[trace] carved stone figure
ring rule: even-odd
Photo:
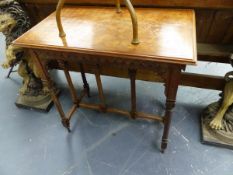
[[[217,113],[210,123],[210,127],[213,129],[217,129],[217,130],[226,128],[226,122],[222,121],[227,119],[225,118],[224,117],[224,116],[226,112],[233,103],[233,78],[230,76],[233,76],[233,72],[228,72],[225,77],[226,83],[223,94],[223,97],[221,101],[221,105]],[[233,123],[233,116],[229,118],[231,119]],[[233,128],[233,125],[232,126]]]
[[[225,75],[225,79],[226,83],[222,94],[222,98],[217,102],[210,104],[204,111],[202,118],[202,130],[203,142],[206,143],[217,145],[225,146],[226,147],[233,148],[233,71],[229,72]],[[233,67],[233,54],[231,57],[231,63]]]
[[[0,31],[5,35],[6,41],[6,59],[2,65],[3,68],[7,68],[11,67],[16,64],[19,64],[18,70],[18,74],[23,78],[23,84],[20,90],[20,96],[29,101],[33,99],[33,101],[41,100],[46,97],[48,100],[49,93],[48,89],[43,83],[41,79],[40,72],[37,68],[36,64],[32,58],[32,55],[24,50],[13,45],[10,43],[13,41],[25,32],[30,28],[30,22],[29,18],[20,5],[17,1],[13,0],[0,0]],[[27,103],[30,104],[31,102]]]

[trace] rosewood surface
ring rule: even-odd
[[[117,57],[119,56],[131,59],[135,59],[143,57],[144,60],[183,64],[196,64],[196,48],[195,25],[195,18],[193,10],[187,10],[157,9],[137,8],[136,10],[139,23],[139,30],[140,44],[135,46],[130,43],[132,30],[130,16],[126,9],[123,9],[121,14],[116,13],[114,8],[100,7],[66,7],[62,12],[62,18],[65,31],[67,31],[67,36],[64,38],[60,38],[57,28],[54,13],[33,28],[28,32],[18,39],[16,41],[17,45],[25,47],[44,49],[48,49],[60,51],[65,51],[79,53],[90,53],[96,55],[109,55]]]

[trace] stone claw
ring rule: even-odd
[[[222,124],[222,120],[216,119],[216,118],[212,120],[209,125],[212,129],[219,130],[223,129]]]
[[[4,69],[8,69],[10,66],[10,64],[8,63],[4,63],[1,65]]]

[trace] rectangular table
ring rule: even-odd
[[[42,71],[42,75],[45,81],[50,88],[52,97],[60,115],[64,126],[69,130],[70,126],[70,120],[74,112],[80,107],[88,108],[102,111],[103,112],[112,112],[128,116],[134,119],[139,118],[153,119],[162,122],[164,126],[161,148],[162,152],[167,148],[168,136],[171,119],[172,110],[175,105],[177,90],[180,82],[181,72],[188,65],[195,65],[197,60],[196,51],[196,42],[195,15],[193,10],[158,9],[144,8],[137,8],[136,11],[139,23],[139,33],[140,45],[131,45],[132,30],[130,17],[128,11],[124,8],[120,14],[116,13],[114,8],[108,7],[85,7],[71,6],[63,9],[62,16],[63,25],[66,32],[66,38],[60,38],[58,32],[55,19],[55,12],[16,40],[14,44],[23,48],[33,55],[39,66]],[[144,71],[152,71],[160,77],[165,84],[166,108],[165,115],[162,117],[137,111],[136,104],[136,87],[135,82],[139,73]],[[114,76],[118,76],[118,72],[128,72],[128,76],[131,84],[131,107],[130,111],[126,111],[109,107],[106,105],[100,75],[110,69],[115,72]],[[69,86],[72,98],[74,104],[66,116],[65,115],[48,72],[48,63],[51,61],[56,62],[59,68],[63,69]],[[95,73],[100,100],[100,105],[82,103],[81,100],[84,95],[89,95],[89,87],[85,77],[85,72],[91,73]],[[83,93],[78,98],[68,70],[80,70],[83,79],[84,87]]]

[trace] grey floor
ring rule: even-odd
[[[198,175],[202,174],[207,175],[233,175],[233,151],[226,149],[204,145],[200,143],[200,125],[199,120],[202,110],[210,103],[219,99],[218,91],[205,90],[187,87],[181,87],[178,92],[177,105],[174,112],[168,147],[164,155],[159,152],[161,137],[162,125],[154,122],[140,120],[134,121],[118,115],[112,114],[104,114],[93,111],[81,109],[73,116],[71,123],[72,133],[69,133],[61,126],[58,113],[53,107],[49,113],[41,113],[28,110],[18,109],[14,104],[21,81],[20,77],[16,74],[12,75],[11,79],[5,79],[7,71],[0,68],[0,175],[156,175]],[[138,108],[143,111],[163,114],[164,104],[163,85],[158,83],[150,83],[139,81],[137,83]],[[123,79],[103,77],[103,83],[106,97],[109,105],[126,109],[130,106],[129,85],[129,81]],[[205,72],[210,72],[217,75],[223,75],[232,68],[228,65],[223,65],[212,63],[199,63],[198,67],[188,67],[188,71]],[[62,89],[61,100],[66,110],[71,104],[68,91],[62,73],[57,71],[53,71],[52,75],[57,82],[57,86]],[[91,89],[91,99],[84,99],[94,102],[98,102],[97,90],[93,75],[88,75],[88,79]],[[82,86],[80,83],[80,75],[74,72],[72,76],[79,93]],[[0,34],[0,56],[2,61],[4,57],[4,38]]]

